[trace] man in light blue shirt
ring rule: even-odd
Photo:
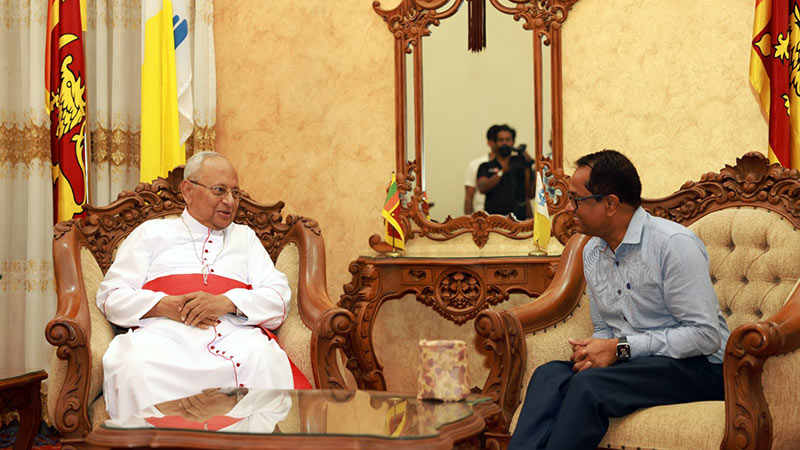
[[[607,431],[609,417],[621,417],[641,408],[658,405],[724,399],[722,363],[723,352],[730,332],[723,317],[709,276],[708,257],[704,244],[694,233],[677,223],[651,216],[641,206],[641,184],[636,169],[625,156],[613,150],[604,150],[580,158],[570,184],[568,211],[572,212],[579,232],[593,237],[583,250],[584,269],[594,330],[591,338],[568,340],[573,352],[570,361],[554,361],[538,367],[530,381],[522,411],[509,448],[542,449],[595,449]]]

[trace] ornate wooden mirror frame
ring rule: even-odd
[[[395,84],[396,164],[398,191],[407,198],[400,206],[400,222],[407,240],[420,236],[441,242],[469,232],[477,246],[482,247],[487,243],[490,231],[515,239],[528,239],[532,235],[533,219],[520,222],[500,215],[489,215],[483,211],[478,211],[469,216],[450,218],[441,223],[428,220],[422,209],[423,193],[420,183],[414,183],[423,172],[422,109],[422,37],[431,35],[430,27],[454,15],[465,2],[483,2],[487,0],[401,0],[398,6],[390,10],[383,10],[377,0],[373,4],[373,9],[383,18],[394,37]],[[523,29],[532,31],[533,46],[535,151],[534,157],[537,169],[543,169],[551,188],[566,192],[568,183],[563,171],[562,99],[561,94],[561,28],[569,12],[578,0],[488,0],[496,10],[512,16],[516,22],[524,18]],[[542,81],[542,45],[551,45],[552,153],[551,157],[543,156]],[[414,160],[408,160],[406,156],[407,141],[407,77],[406,54],[413,56]],[[392,251],[381,235],[377,234],[370,237],[369,242],[373,249],[380,252]],[[565,195],[559,195],[549,205],[551,213],[560,212],[566,207],[567,199]],[[557,233],[560,216],[553,219],[555,234],[563,243],[568,236]]]

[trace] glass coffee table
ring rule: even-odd
[[[412,395],[373,391],[316,390],[262,390],[241,388],[237,389],[210,389],[196,395],[152,406],[125,420],[109,420],[89,434],[86,443],[103,448],[182,448],[205,449],[245,448],[260,449],[311,448],[418,448],[424,449],[480,448],[486,420],[499,412],[499,407],[487,397],[471,396],[460,402],[418,400]]]

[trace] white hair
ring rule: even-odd
[[[218,153],[210,151],[201,151],[191,156],[185,165],[183,178],[186,180],[193,179],[202,166],[206,159],[213,157],[218,157],[228,160],[224,156]]]

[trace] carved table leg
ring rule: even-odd
[[[41,385],[40,381],[36,381],[27,386],[21,395],[27,398],[25,400],[26,405],[19,410],[19,428],[14,447],[15,450],[30,449],[33,445],[37,431],[41,423],[42,413],[40,394]]]

